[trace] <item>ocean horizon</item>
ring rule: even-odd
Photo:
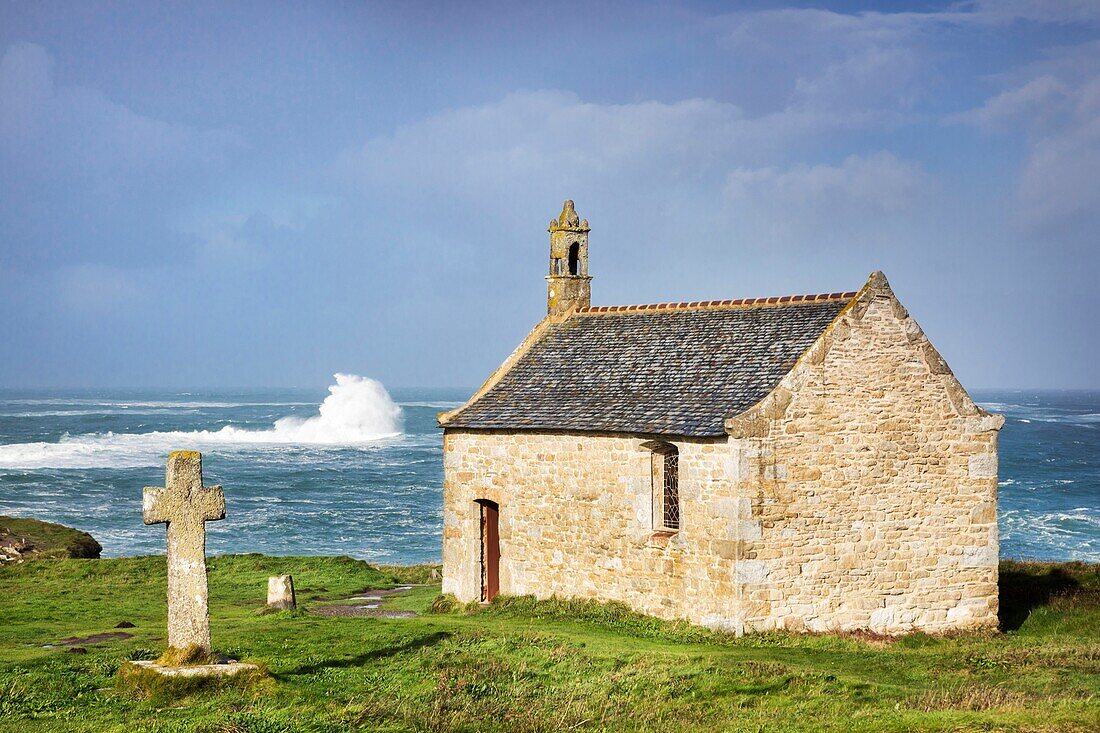
[[[439,561],[442,529],[442,435],[435,414],[459,406],[474,390],[445,388],[386,389],[378,381],[337,374],[336,383],[325,389],[123,390],[0,390],[0,514],[31,517],[72,526],[93,534],[109,557],[164,553],[164,528],[141,523],[141,488],[163,485],[165,460],[170,450],[191,449],[203,452],[205,483],[223,485],[227,499],[227,519],[207,524],[210,554],[254,552],[276,555],[346,555],[384,564]],[[1100,562],[1100,390],[973,390],[970,394],[986,409],[1006,415],[1000,438],[999,519],[1002,558]]]

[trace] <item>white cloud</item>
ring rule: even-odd
[[[755,242],[782,249],[837,248],[848,250],[896,244],[898,226],[911,232],[915,213],[927,205],[935,188],[934,180],[916,163],[901,159],[889,152],[881,151],[866,156],[850,155],[838,164],[798,165],[787,168],[770,167],[753,169],[739,168],[730,173],[725,187],[727,218],[740,240]]]
[[[933,50],[942,40],[939,30],[967,19],[970,14],[957,12],[923,13],[892,13],[868,12],[849,14],[824,9],[789,9],[735,12],[721,17],[713,22],[736,61],[749,60],[775,77],[776,84],[789,90],[789,107],[856,111],[879,110],[895,114],[907,112],[927,92],[929,62],[935,55]]]
[[[123,177],[171,167],[203,165],[220,161],[228,150],[240,142],[235,134],[218,130],[203,130],[142,115],[109,99],[98,90],[77,86],[56,86],[53,77],[53,61],[43,47],[33,44],[17,44],[9,47],[0,60],[0,155],[27,177],[63,175],[97,184],[96,176]]]
[[[243,270],[258,270],[272,263],[274,258],[292,248],[304,232],[300,224],[288,222],[284,223],[277,222],[264,211],[258,210],[247,216],[229,215],[204,219],[188,229],[188,233],[192,235],[197,243],[197,264],[204,269],[237,272]]]
[[[821,283],[793,285],[778,263],[811,250],[835,268],[838,262],[860,262],[857,272],[883,261],[866,257],[869,246],[901,247],[899,231],[935,185],[921,167],[892,153],[846,146],[847,157],[834,151],[838,132],[867,122],[857,115],[788,110],[750,117],[733,105],[707,99],[599,105],[564,91],[519,92],[485,105],[447,110],[370,140],[345,155],[341,164],[355,194],[347,207],[362,224],[364,248],[375,252],[373,266],[389,252],[417,252],[404,243],[440,242],[431,262],[414,265],[456,279],[483,277],[485,272],[536,272],[542,267],[543,245],[531,222],[546,222],[564,197],[576,199],[579,212],[593,222],[600,244],[592,265],[617,277],[601,281],[607,303],[629,298],[687,297],[674,283],[692,283],[691,296],[718,297],[713,294],[830,287]],[[748,280],[747,257],[764,269],[775,266],[775,283]],[[502,287],[527,293],[526,286],[509,283]]]
[[[621,180],[622,176],[658,174],[662,179],[694,179],[704,175],[745,141],[752,124],[744,119],[738,107],[710,100],[687,100],[670,104],[655,102],[619,105],[602,105],[581,101],[575,94],[554,90],[512,93],[497,102],[449,110],[397,129],[392,135],[375,138],[345,156],[343,165],[370,188],[403,189],[411,193],[435,187],[478,196],[490,192],[507,191],[522,181],[529,185],[553,179],[564,182],[584,180]]]
[[[1072,47],[1055,49],[1048,57],[1021,70],[1015,85],[990,97],[980,107],[951,117],[948,121],[969,123],[987,131],[1011,132],[1019,130],[1024,133],[1026,153],[1016,188],[1016,206],[1012,217],[1033,235],[1042,237],[1056,232],[1060,239],[1083,240],[1092,238],[1100,221],[1100,187],[1096,183],[1096,171],[1100,169],[1100,43],[1091,42]]]
[[[738,166],[758,166],[784,157],[790,143],[863,122],[851,118],[794,110],[747,118],[738,107],[711,99],[691,99],[670,103],[651,101],[628,104],[600,104],[583,101],[574,93],[551,90],[509,94],[498,102],[449,110],[397,129],[392,135],[375,138],[344,155],[340,165],[367,194],[386,196],[421,196],[424,190],[444,190],[450,196],[480,200],[511,196],[518,186],[533,192],[582,186],[589,188],[613,187],[633,191],[674,191],[706,182],[719,190],[729,170]]]
[[[905,110],[911,108],[923,90],[921,79],[925,66],[920,54],[913,49],[902,46],[873,45],[854,49],[843,57],[825,65],[821,70],[809,75],[799,76],[795,83],[794,96],[796,103],[816,108],[829,108],[848,102],[856,106],[883,107],[895,110]]]
[[[988,22],[999,22],[1006,23],[1020,20],[1056,24],[1100,22],[1100,4],[1093,0],[975,0],[971,6],[975,10],[972,14]]]
[[[42,46],[24,43],[9,46],[0,57],[0,236],[0,256],[16,270],[32,271],[35,278],[45,269],[56,268],[58,287],[77,301],[94,300],[94,282],[102,285],[100,300],[108,301],[124,290],[114,266],[145,268],[179,255],[179,249],[189,243],[185,236],[167,227],[166,216],[197,191],[209,190],[241,142],[236,134],[222,130],[200,128],[147,116],[116,102],[98,90],[55,82],[53,58]]]
[[[1100,21],[1100,4],[1092,0],[1067,0],[1063,2],[1043,2],[1039,0],[995,0],[956,3],[943,10],[924,12],[891,12],[869,11],[849,13],[813,8],[790,8],[756,11],[739,11],[720,16],[709,22],[738,63],[747,61],[775,78],[776,84],[789,92],[789,106],[815,109],[907,112],[923,99],[934,100],[934,91],[943,78],[936,71],[947,59],[955,59],[977,32],[1002,29],[1016,23],[1093,25]]]
[[[1097,184],[1097,173],[1100,169],[1100,117],[1094,109],[1093,114],[1035,142],[1022,171],[1018,191],[1021,207],[1020,214],[1023,222],[1033,228],[1052,226],[1059,228],[1063,225],[1082,217],[1088,220],[1089,237],[1095,239],[1095,225],[1100,223],[1100,188]]]
[[[727,197],[741,205],[767,205],[771,208],[796,214],[811,211],[861,210],[868,212],[892,213],[907,210],[926,193],[930,185],[929,178],[918,164],[900,159],[888,152],[881,151],[865,157],[854,155],[848,156],[838,165],[799,165],[784,171],[776,168],[749,169],[739,168],[729,173],[726,189]]]
[[[1016,88],[1005,91],[990,98],[979,108],[949,116],[947,121],[971,123],[986,129],[1004,129],[1010,125],[1021,121],[1028,122],[1039,116],[1048,117],[1062,110],[1071,93],[1070,88],[1062,81],[1048,74],[1044,74]]]
[[[734,12],[717,18],[712,23],[727,31],[727,40],[735,46],[762,48],[769,47],[781,48],[794,38],[843,38],[852,46],[862,47],[873,44],[888,45],[909,41],[916,32],[946,24],[964,22],[972,16],[963,12],[935,12],[923,13],[909,12],[887,13],[873,11],[852,13],[810,8],[786,8],[774,10]],[[808,50],[798,48],[799,56]],[[821,52],[816,46],[811,52]]]

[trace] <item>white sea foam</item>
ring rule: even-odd
[[[1100,413],[1090,412],[1079,412],[1064,407],[1029,403],[1024,404],[1018,403],[983,402],[982,406],[990,411],[1004,414],[1009,418],[1025,424],[1036,422],[1054,423],[1075,425],[1093,428],[1100,422]]]
[[[105,416],[118,415],[162,415],[199,412],[199,408],[146,408],[134,409],[106,407],[99,409],[59,410],[51,410],[20,412],[6,412],[0,411],[0,416],[16,418],[69,417]]]
[[[335,374],[336,383],[328,388],[330,393],[319,407],[319,414],[309,418],[285,417],[277,420],[269,430],[250,430],[230,425],[215,431],[164,431],[145,433],[101,433],[63,436],[57,443],[40,442],[0,445],[0,468],[12,469],[61,468],[124,468],[160,465],[170,450],[291,445],[351,446],[363,445],[399,435],[402,430],[402,412],[379,381],[355,375]]]
[[[1053,556],[1065,559],[1093,562],[1100,560],[1100,543],[1093,532],[1083,527],[1100,527],[1100,519],[1091,508],[1081,507],[1066,511],[1050,511],[1011,509],[1003,511],[1001,517],[1001,538],[1002,552],[1009,557],[1024,558],[1032,556],[1030,549],[1042,547],[1044,556]]]
[[[45,398],[41,399],[20,399],[0,400],[2,404],[15,405],[48,406],[52,405],[67,406],[71,405],[92,406],[102,408],[208,408],[232,408],[250,406],[281,406],[314,404],[309,402],[295,402],[281,401],[277,402],[263,401],[258,402],[192,401],[158,400],[154,401],[140,400],[121,400],[82,398]]]

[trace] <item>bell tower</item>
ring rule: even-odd
[[[588,275],[588,242],[589,228],[588,221],[579,219],[572,200],[565,200],[561,214],[557,219],[552,219],[549,226],[550,240],[550,268],[548,277],[548,315],[558,315],[577,307],[588,307],[591,301],[590,286],[591,279]]]

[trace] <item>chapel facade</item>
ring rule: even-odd
[[[743,633],[776,629],[897,633],[997,626],[998,603],[997,436],[1004,419],[976,405],[878,271],[856,292],[645,305],[591,306],[587,225],[569,200],[551,224],[547,315],[464,406],[438,416],[444,432],[444,591],[463,601],[489,601],[497,594],[621,601],[640,612]]]

